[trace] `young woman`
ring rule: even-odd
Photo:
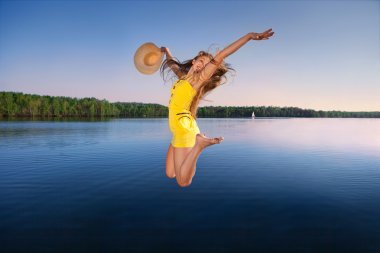
[[[196,121],[199,101],[209,92],[221,84],[221,79],[229,70],[233,70],[228,64],[224,62],[224,59],[236,51],[246,43],[251,40],[266,40],[273,35],[272,29],[269,29],[262,33],[249,33],[217,53],[215,57],[204,51],[200,51],[196,57],[181,63],[173,58],[170,51],[167,47],[161,47],[161,50],[166,53],[166,58],[161,67],[161,75],[163,75],[165,69],[169,67],[176,75],[178,79],[173,86],[171,92],[171,98],[169,102],[169,126],[172,133],[173,137],[168,150],[166,162],[166,175],[170,178],[176,178],[177,182],[180,186],[185,187],[190,185],[195,174],[197,161],[200,155],[205,148],[223,141],[224,137],[208,138],[205,134],[201,134]]]

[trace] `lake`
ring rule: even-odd
[[[179,187],[175,180],[165,176],[166,156],[171,137],[167,118],[148,118],[144,119],[114,119],[99,121],[0,121],[0,252],[230,252],[380,252],[380,119],[276,118],[237,119],[199,118],[197,122],[202,132],[211,137],[224,136],[223,143],[206,148],[199,158],[195,176],[190,187]]]

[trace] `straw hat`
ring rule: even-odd
[[[144,74],[152,74],[156,72],[160,67],[165,53],[161,51],[161,48],[157,47],[154,43],[150,42],[147,42],[140,46],[137,50],[134,56],[134,63],[138,71],[139,71]]]

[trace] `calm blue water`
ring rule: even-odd
[[[167,119],[120,119],[94,122],[12,121],[0,121],[0,252],[213,252],[380,252],[380,119],[201,119],[197,120],[200,130],[210,136],[224,136],[224,143],[207,148],[199,157],[196,174],[190,187],[182,188],[165,175],[166,156],[171,137]]]

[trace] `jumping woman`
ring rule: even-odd
[[[250,40],[266,40],[273,35],[272,29],[269,29],[262,33],[256,33],[252,32],[242,37],[216,54],[214,58],[211,54],[201,50],[195,58],[186,61],[182,63],[174,59],[170,51],[167,47],[161,47],[161,51],[165,52],[166,57],[161,66],[161,75],[163,75],[165,69],[169,67],[179,79],[174,84],[171,90],[171,97],[169,103],[169,126],[173,136],[168,150],[166,162],[166,175],[170,178],[176,178],[177,182],[182,188],[190,185],[195,174],[197,161],[200,155],[205,148],[215,144],[219,144],[223,141],[224,137],[209,138],[204,133],[200,133],[196,120],[199,101],[212,90],[220,85],[222,77],[230,70],[229,64],[225,63],[224,59],[235,52]]]

